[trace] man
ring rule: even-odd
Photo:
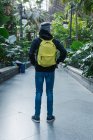
[[[53,90],[55,74],[55,69],[59,63],[59,62],[63,62],[66,57],[67,52],[66,51],[62,44],[59,43],[61,42],[57,41],[59,40],[53,39],[53,37],[50,32],[50,28],[51,24],[49,22],[46,22],[42,23],[40,28],[39,37],[33,40],[33,42],[32,42],[29,54],[32,65],[36,66],[35,67],[35,83],[36,89],[35,106],[35,113],[33,117],[32,115],[32,120],[35,122],[40,122],[40,116],[41,104],[43,89],[44,78],[45,79],[46,85],[47,104],[47,122],[51,122],[55,120],[55,116],[53,114]],[[53,41],[51,42],[55,45],[56,51],[57,49],[60,53],[60,56],[57,58],[55,58],[56,62],[56,63],[52,64],[54,65],[44,66],[40,65],[39,61],[38,63],[38,57],[39,59],[38,55],[41,43],[43,42],[43,40],[47,41],[47,42],[51,40]],[[51,61],[52,63],[52,60]]]

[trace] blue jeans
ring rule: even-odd
[[[46,83],[46,88],[47,102],[47,116],[50,116],[50,118],[53,114],[53,90],[54,82],[55,72],[36,72],[35,75],[35,82],[36,90],[35,105],[35,115],[38,117],[40,117],[41,104],[42,98],[43,88],[44,78]]]

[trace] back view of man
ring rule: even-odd
[[[40,122],[40,118],[41,104],[42,100],[43,86],[44,80],[45,78],[46,86],[47,104],[47,122],[50,122],[55,120],[55,116],[53,114],[53,91],[55,75],[55,69],[59,63],[59,62],[63,62],[66,57],[67,52],[63,46],[58,40],[54,39],[50,32],[50,28],[51,24],[49,22],[45,22],[41,24],[40,32],[39,33],[39,37],[34,39],[31,45],[31,46],[29,54],[32,65],[36,66],[35,67],[35,85],[36,89],[35,106],[35,113],[32,117],[32,120],[35,122]],[[56,57],[57,51],[57,49],[60,53],[60,54],[58,58]]]

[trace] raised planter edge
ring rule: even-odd
[[[66,66],[68,67],[65,67],[66,72],[67,72],[74,78],[79,82],[80,82],[80,84],[87,88],[87,89],[93,93],[93,78],[87,78],[82,75],[82,70],[80,70],[71,66]]]
[[[9,79],[15,75],[19,73],[19,67],[17,66],[10,66],[8,67],[7,67],[0,69],[0,84]],[[30,63],[26,63],[26,68],[30,67],[31,64]]]

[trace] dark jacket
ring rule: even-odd
[[[53,37],[49,32],[42,29],[41,31],[40,29],[39,36],[39,37],[33,40],[32,44],[31,45],[30,52],[29,50],[29,55],[31,62],[31,64],[35,66],[35,70],[41,72],[50,72],[54,71],[58,63],[59,65],[59,62],[63,62],[66,57],[67,52],[63,46],[58,40],[54,39],[53,38]],[[41,42],[43,40],[39,39],[41,38],[45,40],[49,40],[53,39],[53,42],[58,50],[60,51],[60,55],[58,59],[57,58],[57,62],[56,65],[55,65],[48,67],[43,67],[39,65],[38,64],[36,58],[37,53]]]

